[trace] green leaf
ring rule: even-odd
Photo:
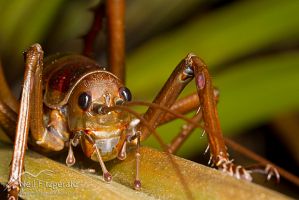
[[[95,199],[108,199],[112,200],[117,199],[190,199],[190,194],[193,199],[231,199],[237,197],[240,199],[288,199],[287,197],[275,192],[245,181],[241,181],[210,168],[173,156],[172,158],[180,170],[179,175],[166,154],[146,148],[142,148],[141,153],[140,178],[142,182],[142,191],[136,191],[132,189],[132,184],[134,180],[134,175],[135,163],[134,152],[130,153],[125,161],[113,161],[108,164],[108,169],[110,169],[113,176],[113,181],[109,184],[103,181],[101,176],[80,172],[78,169],[70,168],[31,151],[27,151],[25,162],[25,173],[23,179],[23,187],[21,191],[21,197],[25,199],[37,199],[54,198],[58,200],[63,199]],[[7,180],[9,170],[8,168],[12,151],[12,147],[1,144],[0,153],[0,157],[3,158],[0,164],[0,181],[3,185]],[[180,181],[179,176],[183,177],[185,182]]]

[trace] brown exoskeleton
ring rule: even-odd
[[[200,106],[199,110],[190,123],[190,127],[182,131],[180,135],[169,147],[168,151],[174,153],[194,127],[199,126],[196,122],[204,120],[204,129],[208,136],[212,162],[219,169],[236,177],[251,180],[250,172],[243,167],[234,165],[229,158],[221,130],[216,107],[216,95],[205,63],[199,58],[193,54],[188,54],[175,69],[153,102],[145,114],[141,117],[125,107],[134,104],[142,104],[142,102],[131,102],[131,93],[123,84],[124,77],[123,62],[124,53],[123,24],[123,6],[120,2],[118,6],[107,0],[107,12],[110,41],[109,45],[110,67],[108,71],[89,58],[79,55],[56,55],[43,60],[43,51],[39,44],[32,45],[25,53],[25,71],[24,82],[15,139],[14,151],[8,185],[9,196],[16,199],[20,190],[21,176],[24,164],[24,157],[27,141],[29,137],[29,143],[42,151],[61,151],[66,148],[70,149],[65,163],[70,166],[76,163],[72,147],[80,143],[83,151],[86,156],[100,163],[103,172],[103,176],[106,181],[110,181],[112,177],[106,168],[104,162],[115,158],[126,159],[126,143],[137,143],[136,156],[136,175],[134,186],[137,190],[142,186],[139,179],[138,170],[140,155],[138,149],[140,141],[146,139],[157,126],[174,118],[174,115],[182,117],[179,113],[185,113]],[[180,100],[177,99],[182,90],[194,77],[197,88],[197,93]],[[264,172],[279,176],[275,168],[267,168]],[[28,136],[29,127],[31,132]],[[7,105],[7,110],[11,109]]]
[[[80,142],[82,149],[86,156],[100,163],[103,172],[103,176],[106,181],[111,181],[111,176],[103,162],[116,158],[125,159],[126,147],[126,142],[132,142],[136,139],[139,147],[139,141],[146,138],[149,133],[148,127],[156,127],[158,119],[164,113],[159,107],[169,108],[173,105],[177,97],[186,84],[195,76],[199,97],[202,101],[202,112],[198,112],[197,117],[203,115],[205,122],[205,129],[208,133],[212,160],[218,168],[239,178],[251,180],[250,173],[240,166],[233,165],[229,159],[222,135],[215,107],[214,91],[205,65],[196,55],[190,54],[178,65],[157,97],[154,102],[157,107],[151,107],[141,119],[145,119],[147,123],[138,123],[121,105],[131,100],[131,93],[116,76],[100,67],[96,62],[86,57],[78,55],[55,56],[43,62],[43,52],[40,45],[36,44],[30,47],[25,54],[26,60],[26,69],[15,142],[16,142],[8,187],[9,194],[16,197],[19,190],[24,154],[19,154],[18,147],[25,148],[28,131],[30,126],[30,142],[43,151],[60,151],[67,147],[70,149],[65,163],[70,166],[76,162],[71,148]],[[136,177],[134,185],[137,190],[141,187],[137,168]],[[139,165],[139,156],[138,149],[136,154],[137,166]],[[171,145],[169,151],[176,149],[175,145]]]

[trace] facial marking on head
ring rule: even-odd
[[[111,94],[107,93],[103,95],[105,100],[105,102],[108,107],[111,106],[111,102],[110,104],[111,100],[110,102],[111,98]]]

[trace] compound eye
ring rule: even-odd
[[[78,99],[78,103],[79,107],[83,110],[87,110],[89,107],[91,103],[91,99],[92,100],[90,95],[88,93],[84,92],[80,94]]]
[[[125,87],[121,87],[119,90],[119,93],[122,98],[124,98],[125,101],[131,101],[132,97],[131,93],[129,89]]]

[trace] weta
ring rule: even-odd
[[[194,128],[203,128],[207,134],[210,148],[211,160],[216,168],[239,179],[252,180],[251,173],[257,171],[268,174],[269,179],[273,174],[279,180],[279,174],[274,167],[262,165],[262,167],[247,169],[241,166],[233,164],[229,157],[221,129],[216,106],[218,97],[217,90],[215,90],[206,65],[203,60],[191,52],[178,64],[152,103],[133,101],[131,92],[124,84],[124,37],[123,24],[124,5],[123,1],[116,2],[107,0],[106,4],[109,41],[109,70],[103,67],[87,56],[71,54],[58,54],[44,59],[44,52],[39,44],[32,45],[25,53],[25,70],[24,81],[17,122],[16,134],[8,136],[15,139],[15,143],[9,179],[7,186],[9,198],[17,199],[20,188],[21,176],[24,164],[25,148],[28,143],[43,152],[58,152],[68,149],[68,155],[66,159],[66,165],[71,166],[76,162],[72,147],[80,144],[85,155],[89,158],[99,163],[103,172],[103,179],[108,182],[112,180],[112,176],[105,167],[105,161],[117,158],[121,160],[126,158],[126,144],[136,144],[136,174],[133,188],[138,189],[142,188],[138,170],[140,161],[140,155],[139,151],[140,141],[144,140],[153,132],[156,136],[155,127],[179,117],[190,123],[169,146],[164,148],[168,152],[172,153],[177,150]],[[193,78],[198,92],[177,101],[179,95],[185,87]],[[141,116],[127,107],[131,105],[149,105],[147,112]],[[6,110],[0,112],[8,118],[13,111],[5,100],[1,100],[1,104]],[[85,43],[85,55],[89,55],[88,48],[95,34],[90,34]],[[182,114],[194,109],[199,109],[192,119],[185,118]],[[0,124],[8,132],[13,128],[8,124]],[[200,125],[200,121],[204,121],[204,126]],[[104,9],[100,5],[98,9]],[[10,118],[12,125],[14,120]]]

